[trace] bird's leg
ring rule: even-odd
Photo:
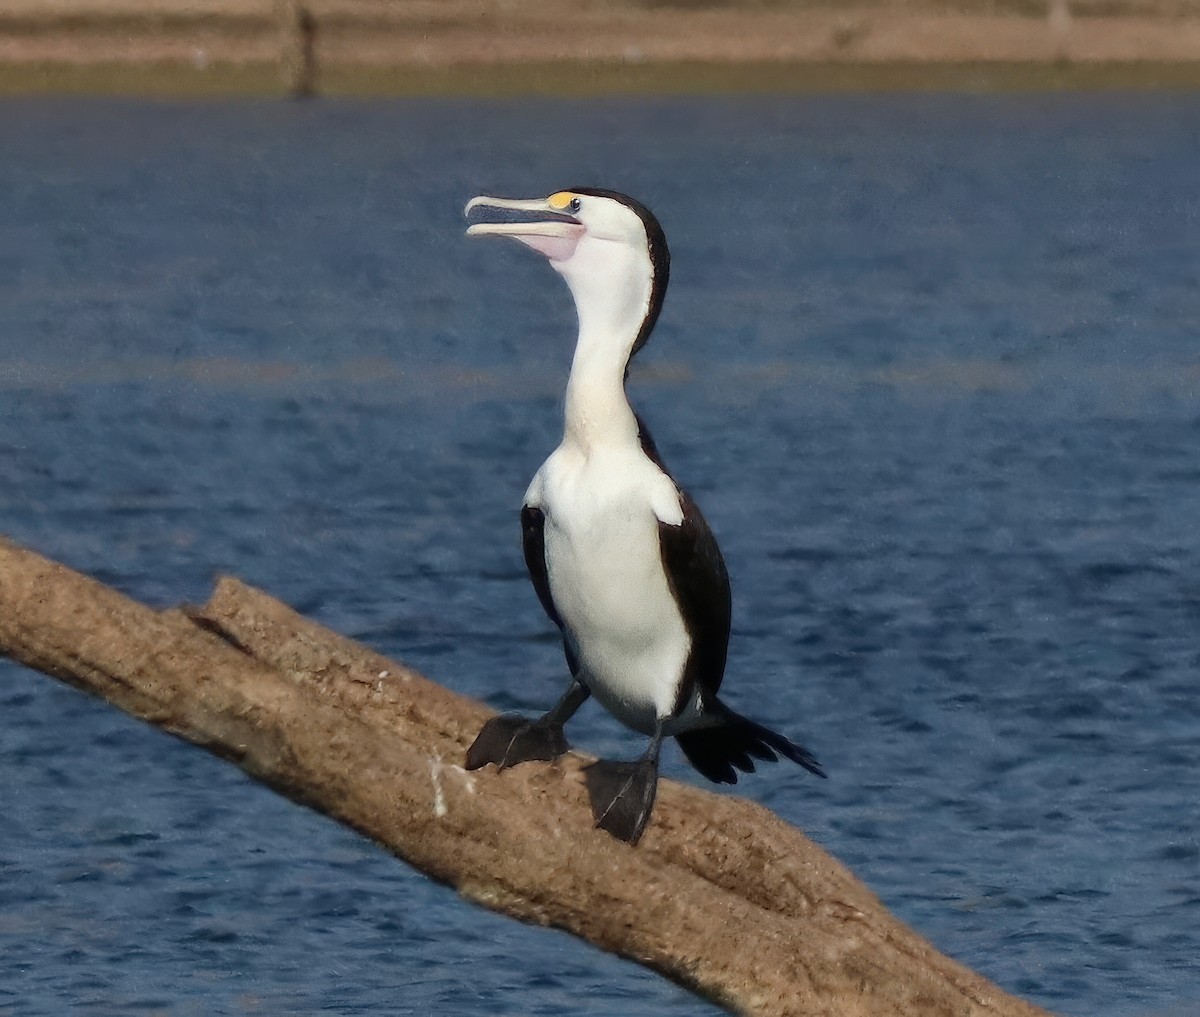
[[[585,779],[597,827],[632,845],[638,842],[649,820],[656,797],[658,777],[658,761],[663,739],[663,723],[660,719],[646,752],[638,760],[631,762],[615,762],[600,760],[585,771]]]
[[[523,762],[535,760],[550,761],[565,753],[569,747],[562,727],[591,693],[581,682],[574,681],[566,693],[552,709],[539,719],[531,720],[518,714],[505,714],[494,717],[486,722],[468,751],[465,765],[468,770],[476,769],[493,762],[501,769]]]

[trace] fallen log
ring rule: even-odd
[[[555,926],[653,969],[739,1014],[847,1017],[1030,1017],[1047,1012],[1004,993],[982,977],[944,956],[892,915],[849,871],[773,813],[748,801],[663,779],[653,821],[636,849],[594,829],[581,771],[591,759],[574,751],[555,763],[467,773],[461,766],[467,746],[492,711],[300,616],[266,594],[226,577],[204,607],[157,611],[0,537],[0,651],[232,761],[279,792],[358,829],[431,877],[453,886],[468,900],[527,922]]]

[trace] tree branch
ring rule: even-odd
[[[574,752],[552,764],[525,764],[503,772],[462,770],[464,752],[490,710],[298,615],[267,595],[232,579],[222,579],[204,608],[156,611],[0,537],[0,651],[230,760],[283,794],[348,824],[475,903],[525,921],[558,927],[653,969],[738,1013],[761,1015],[819,1014],[834,1017],[1032,1017],[1046,1012],[1012,997],[936,950],[888,912],[860,881],[793,827],[751,802],[663,779],[651,825],[636,849],[594,830],[581,772],[590,758]]]

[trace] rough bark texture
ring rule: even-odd
[[[359,830],[432,877],[453,885],[467,899],[525,921],[555,926],[637,961],[742,1014],[847,1017],[1029,1017],[1046,1012],[1010,996],[937,951],[891,915],[860,881],[796,830],[757,804],[664,780],[642,845],[631,848],[594,829],[580,771],[589,759],[574,752],[556,763],[466,773],[459,764],[489,710],[293,613],[287,606],[233,579],[222,579],[207,606],[157,612],[66,568],[0,539],[0,651],[233,761],[268,785]]]

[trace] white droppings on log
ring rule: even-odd
[[[460,776],[466,791],[471,794],[474,794],[476,790],[475,780],[471,773],[461,766],[456,764],[451,764],[449,769]]]
[[[440,755],[436,755],[430,758],[430,772],[434,790],[433,813],[436,818],[443,818],[447,815],[448,810],[441,782],[442,762]]]

